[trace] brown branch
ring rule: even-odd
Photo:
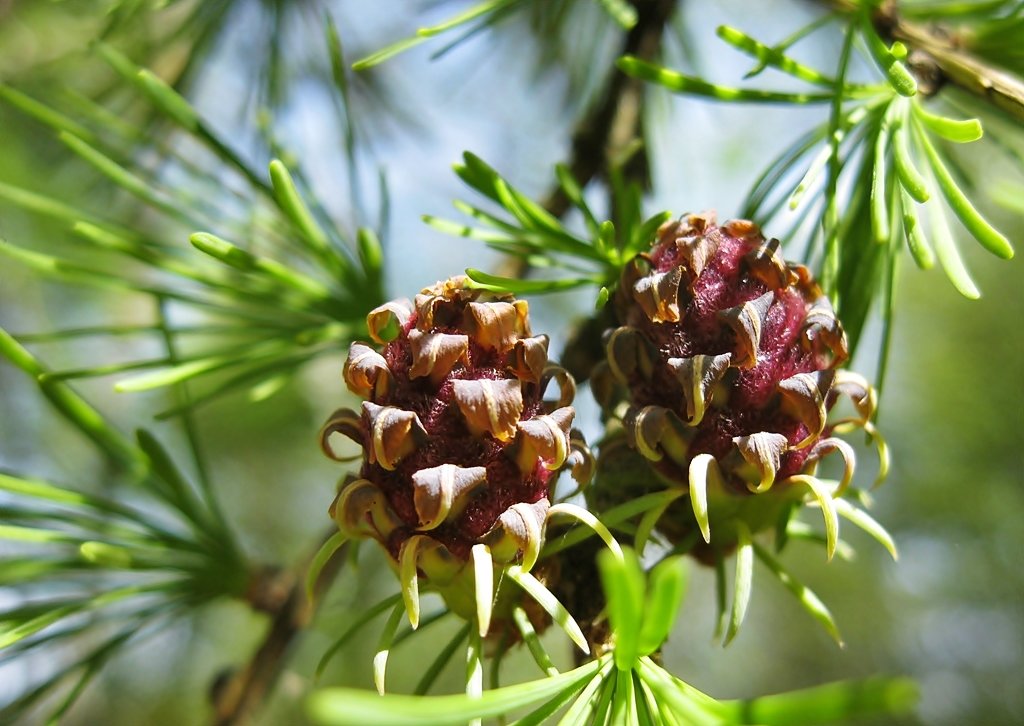
[[[601,98],[579,122],[573,134],[571,156],[567,166],[582,188],[594,178],[607,171],[629,145],[642,134],[642,99],[645,83],[613,69]],[[632,0],[637,12],[637,23],[626,36],[621,52],[649,61],[655,60],[660,51],[665,28],[678,3],[674,0]],[[560,187],[555,187],[545,198],[543,205],[552,214],[561,217],[568,211],[570,203]],[[626,173],[634,178],[647,178],[646,150],[641,149],[631,160]]]
[[[578,123],[572,136],[571,153],[567,166],[581,188],[620,163],[635,141],[642,138],[644,82],[613,69],[600,99]],[[679,3],[675,0],[632,0],[637,12],[637,23],[625,37],[620,55],[631,55],[646,61],[655,61],[660,53],[665,29]],[[561,362],[579,382],[587,380],[593,367],[604,355],[601,332],[612,324],[607,312],[586,319],[573,335],[563,354]],[[642,144],[621,169],[624,177],[646,185],[649,174],[648,150]],[[570,201],[557,184],[542,201],[543,208],[561,218],[570,209]],[[504,264],[499,272],[505,277],[522,278],[529,274],[529,263],[523,258],[513,258]]]
[[[981,98],[1019,120],[1024,122],[1024,82],[1018,77],[993,65],[957,45],[956,39],[940,30],[895,17],[889,29],[891,36],[932,61],[945,80]]]
[[[968,39],[937,24],[926,24],[907,20],[899,15],[897,3],[891,1],[880,4],[871,17],[875,28],[883,38],[900,41],[913,51],[911,66],[920,79],[926,80],[932,92],[947,82],[976,96],[1019,120],[1024,122],[1024,80],[970,52]],[[844,12],[856,12],[858,6],[848,0],[827,0],[824,4]]]
[[[302,575],[310,564],[311,558],[305,561],[299,573],[269,569],[258,572],[247,595],[247,600],[254,610],[265,612],[271,616],[271,623],[262,643],[245,666],[221,679],[214,686],[212,696],[214,711],[213,723],[220,726],[250,723],[261,706],[271,693],[286,660],[286,655],[297,635],[306,627],[314,613],[314,608],[307,600]],[[347,547],[343,547],[331,559],[321,573],[317,592],[323,591],[341,569]],[[334,533],[333,527],[326,537]]]

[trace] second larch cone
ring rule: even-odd
[[[829,301],[805,267],[784,261],[777,240],[766,239],[755,224],[740,220],[717,225],[712,214],[688,216],[662,226],[650,252],[638,256],[624,268],[615,304],[621,325],[606,335],[607,364],[594,377],[593,388],[604,405],[615,406],[617,389],[628,405],[623,416],[623,434],[631,449],[643,456],[666,482],[689,489],[690,503],[672,508],[657,526],[675,541],[700,531],[703,540],[719,551],[733,547],[737,525],[755,531],[774,524],[783,507],[807,495],[809,486],[820,499],[841,495],[853,474],[853,449],[833,435],[838,427],[867,426],[874,409],[874,392],[862,377],[838,368],[848,357],[846,337]],[[819,458],[838,450],[847,462],[842,479],[832,492],[812,475]],[[828,423],[827,414],[840,396],[846,395],[854,402],[854,415],[845,421]],[[603,484],[599,496],[616,498]],[[752,497],[771,490],[772,497]]]

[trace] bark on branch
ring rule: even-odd
[[[1024,80],[971,52],[968,38],[940,25],[913,21],[903,18],[898,11],[898,3],[890,1],[882,3],[874,12],[872,19],[875,28],[883,38],[901,41],[912,51],[916,51],[915,69],[936,79],[935,89],[946,81],[976,96],[1024,123]],[[844,12],[855,12],[858,6],[849,0],[831,0],[823,3]]]
[[[945,80],[981,98],[1019,120],[1024,122],[1024,81],[1011,73],[1001,69],[958,47],[954,38],[920,24],[904,21],[896,18],[890,29],[893,38],[902,42],[910,48],[924,54],[933,61]]]
[[[642,137],[642,100],[645,82],[613,69],[601,98],[577,124],[572,138],[571,155],[567,165],[580,186],[584,187],[597,176],[607,171],[610,165],[633,140]],[[654,61],[660,52],[665,29],[678,4],[677,0],[633,0],[637,11],[637,22],[625,38],[620,55],[628,54],[649,61]],[[569,201],[560,187],[554,187],[543,202],[544,207],[555,216],[561,217],[568,211]],[[626,173],[634,178],[647,177],[647,150],[641,149],[632,159]]]
[[[217,726],[229,726],[251,723],[265,701],[270,695],[284,665],[293,642],[311,620],[314,610],[306,597],[303,576],[311,561],[306,560],[298,572],[266,570],[255,578],[248,600],[253,609],[269,613],[271,622],[263,641],[245,666],[227,676],[215,684],[212,696],[214,711],[213,723]],[[321,573],[318,594],[333,580],[345,560],[346,546],[336,552]],[[332,527],[328,537],[335,531]]]

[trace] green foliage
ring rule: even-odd
[[[151,324],[92,325],[15,336],[0,330],[0,354],[30,377],[59,413],[112,464],[111,480],[101,486],[87,480],[59,486],[19,472],[0,473],[4,525],[0,537],[25,552],[3,562],[0,586],[21,603],[0,613],[4,657],[21,659],[45,651],[53,666],[2,711],[5,721],[45,708],[52,718],[61,717],[108,660],[132,643],[147,639],[180,618],[193,616],[205,603],[224,598],[247,600],[260,571],[246,560],[221,511],[203,456],[193,413],[202,406],[235,392],[247,392],[250,402],[268,398],[318,355],[335,354],[353,338],[365,335],[365,310],[383,300],[382,253],[377,233],[366,226],[348,233],[327,217],[300,170],[273,159],[266,177],[208,126],[184,95],[107,44],[93,49],[120,77],[118,91],[133,110],[118,120],[84,97],[65,111],[7,85],[0,85],[0,99],[53,133],[55,139],[113,189],[120,190],[133,203],[92,207],[12,184],[0,184],[0,199],[65,228],[73,242],[49,253],[0,241],[0,250],[10,261],[58,282],[87,287],[151,308]],[[177,418],[190,449],[197,477],[194,483],[157,436],[143,428],[132,442],[69,386],[73,380],[119,374],[118,391],[168,389],[170,406],[155,412],[156,419]],[[113,336],[153,340],[165,348],[162,356],[52,371],[24,346]],[[200,149],[184,154],[167,140],[180,134]]]
[[[654,231],[671,216],[667,211],[643,219],[638,186],[623,182],[619,185],[617,199],[623,200],[619,210],[619,227],[612,221],[600,222],[584,198],[578,184],[566,167],[558,165],[556,172],[559,187],[585,221],[587,234],[578,234],[568,230],[558,218],[517,190],[495,170],[473,154],[466,152],[463,164],[455,167],[456,174],[471,188],[501,207],[507,217],[503,218],[457,200],[454,207],[483,226],[464,225],[430,216],[423,217],[426,223],[446,233],[477,240],[533,268],[565,271],[566,276],[553,279],[522,279],[498,276],[471,269],[465,272],[477,287],[493,291],[527,295],[556,292],[583,286],[614,287],[624,262],[647,248]]]
[[[432,26],[418,28],[414,36],[401,40],[353,63],[354,70],[366,70],[416,46],[455,29],[470,26],[461,37],[444,48],[441,53],[446,52],[461,42],[485,29],[489,29],[503,21],[514,11],[533,4],[524,0],[484,0],[443,22]],[[621,27],[628,30],[637,23],[636,7],[624,0],[596,0],[613,20]]]
[[[3,721],[15,721],[55,689],[74,683],[64,697],[48,706],[51,720],[61,717],[110,656],[130,642],[144,639],[173,621],[220,597],[243,598],[249,583],[250,571],[205,479],[198,488],[189,481],[156,436],[141,429],[134,445],[65,383],[46,378],[46,368],[0,328],[0,354],[37,380],[40,390],[71,425],[113,463],[117,472],[116,497],[91,494],[87,481],[64,486],[14,472],[0,472],[0,491],[8,496],[0,506],[0,540],[18,545],[23,554],[4,560],[0,575],[0,590],[21,602],[0,612],[0,647],[7,658],[25,658],[43,650],[53,664],[45,677],[0,711]],[[98,642],[91,634],[104,632]]]
[[[671,724],[683,721],[696,724],[817,724],[873,715],[897,714],[906,711],[917,700],[916,687],[905,679],[882,679],[836,683],[805,690],[746,700],[718,701],[673,676],[649,658],[667,639],[682,598],[686,578],[681,557],[666,558],[646,576],[634,551],[626,550],[622,556],[606,550],[598,558],[611,629],[616,635],[609,653],[573,670],[538,680],[474,694],[425,697],[396,695],[374,696],[364,691],[337,688],[321,690],[309,703],[309,713],[315,722],[337,726],[370,722],[460,724],[472,720],[522,713],[516,724],[538,724],[564,710],[560,724],[625,723]]]
[[[169,352],[166,357],[95,366],[46,374],[60,380],[154,370],[120,379],[117,389],[136,392],[199,379],[205,384],[202,391],[157,414],[157,418],[172,417],[239,390],[259,401],[280,387],[304,364],[365,334],[365,310],[383,301],[381,252],[377,234],[369,228],[358,229],[352,239],[326,217],[319,202],[302,199],[310,194],[303,177],[275,159],[270,164],[269,178],[263,176],[205,124],[186,99],[146,70],[138,68],[112,47],[100,44],[96,51],[167,121],[203,145],[211,156],[203,162],[229,171],[247,190],[236,199],[219,193],[208,197],[209,205],[195,194],[210,185],[210,175],[190,159],[172,158],[150,169],[141,160],[153,152],[153,140],[138,134],[120,134],[108,124],[85,126],[5,85],[3,99],[56,131],[60,141],[112,183],[161,216],[157,230],[141,229],[23,188],[0,184],[0,197],[37,214],[59,220],[88,252],[88,262],[78,262],[78,254],[46,254],[0,242],[1,253],[44,275],[66,282],[150,297],[161,319],[152,326],[133,329],[55,331],[47,339],[118,333],[188,339],[188,353]],[[168,230],[213,229],[191,234],[192,251],[175,242]],[[184,327],[171,322],[181,316],[178,308],[195,310],[203,322]],[[185,176],[182,181],[168,185],[169,165]],[[254,250],[273,247],[273,257]],[[224,237],[251,240],[243,245]]]

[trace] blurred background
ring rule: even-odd
[[[784,562],[830,606],[847,643],[841,650],[766,572],[756,569],[754,595],[742,633],[726,650],[713,643],[714,574],[695,565],[681,617],[665,651],[665,663],[676,675],[717,697],[742,697],[871,674],[908,674],[921,684],[921,704],[907,724],[1024,723],[1024,309],[1024,274],[1019,261],[999,262],[970,241],[960,244],[965,260],[983,294],[979,301],[962,299],[939,271],[920,272],[906,256],[899,277],[890,366],[881,397],[879,425],[891,445],[893,466],[887,483],[875,492],[874,516],[891,531],[900,550],[898,563],[853,526],[843,530],[858,555],[826,566],[821,550],[796,543],[787,550]],[[595,90],[586,68],[606,68],[617,43],[597,3],[580,3],[560,36],[542,34],[524,13],[432,60],[444,41],[415,48],[366,75],[351,97],[362,135],[353,167],[335,111],[320,21],[324,10],[333,17],[350,61],[455,13],[464,4],[380,0],[375,3],[226,1],[218,31],[209,37],[187,29],[206,55],[189,74],[189,94],[204,118],[243,152],[257,159],[261,125],[272,123],[274,136],[304,167],[321,200],[341,223],[384,204],[377,178],[383,172],[388,192],[385,248],[388,296],[405,296],[468,267],[494,269],[501,259],[479,244],[444,236],[420,222],[422,213],[454,218],[451,201],[470,194],[449,169],[467,149],[482,157],[528,194],[541,196],[553,180],[553,165],[567,157],[573,121]],[[341,471],[317,452],[316,431],[331,409],[353,403],[339,376],[346,351],[338,349],[261,403],[237,394],[205,409],[198,421],[221,500],[248,553],[256,560],[288,565],[309,552],[330,523],[326,513]],[[717,210],[721,220],[735,215],[757,174],[792,139],[824,118],[828,110],[721,105],[654,92],[650,128],[653,191],[646,203],[648,212]],[[266,619],[237,604],[222,604],[164,630],[114,659],[66,720],[70,724],[202,723],[208,718],[209,689],[225,669],[243,664],[266,630]],[[74,64],[101,26],[103,2],[0,2],[0,79],[41,95],[65,82],[81,90],[96,87],[87,63]],[[772,42],[821,13],[813,2],[684,2],[666,44],[666,62],[731,84],[749,69],[748,61],[717,40],[713,30],[724,22]],[[104,466],[71,434],[19,372],[0,363],[0,466],[104,487]],[[15,333],[140,320],[150,314],[131,296],[47,283],[5,257],[0,260],[0,326]],[[298,642],[262,723],[301,723],[301,705],[321,653],[364,606],[395,590],[395,581],[375,547],[337,579],[310,632]],[[132,208],[52,139],[52,134],[0,104],[0,179],[90,208]],[[33,345],[33,350],[55,370],[146,355],[145,341],[106,339]],[[114,376],[85,379],[75,386],[127,431],[149,421],[164,393],[113,393]],[[407,641],[392,655],[388,678],[394,691],[411,691],[426,660],[457,628],[447,621]],[[556,358],[567,331],[592,308],[592,291],[531,300],[535,329],[551,333]],[[27,248],[47,250],[72,243],[63,227],[0,203],[0,237]],[[334,662],[318,683],[372,688],[370,664],[379,626],[367,628]],[[988,183],[1022,176],[993,153],[972,151],[958,158],[967,173]],[[45,662],[0,663],[0,701],[14,696]],[[811,64],[832,65],[838,36],[826,30],[800,43],[799,56]],[[872,377],[877,362],[878,325],[871,326],[852,366]],[[1024,241],[1020,220],[994,206],[983,209],[1019,249]],[[536,675],[530,658],[516,652],[503,667],[505,683]],[[579,421],[590,435],[600,430],[596,408],[582,391]],[[186,43],[158,57],[157,71],[187,63]],[[458,690],[462,665],[453,663],[441,688]],[[546,642],[569,663],[568,645],[555,635]],[[864,449],[860,464],[869,482],[876,458]],[[782,242],[787,258],[799,259],[803,248]],[[271,83],[266,57],[280,54]],[[166,422],[155,428],[175,440],[175,428]]]

